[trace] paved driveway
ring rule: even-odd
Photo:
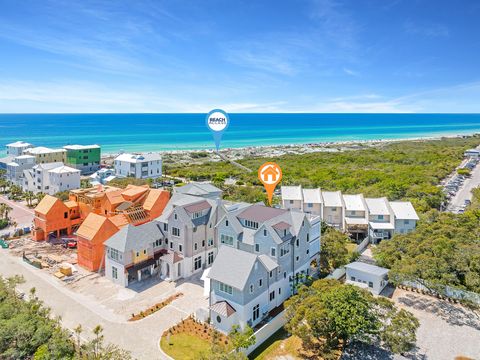
[[[23,262],[21,258],[12,257],[7,250],[0,249],[0,271],[2,276],[9,277],[17,274],[24,276],[26,283],[19,286],[20,291],[28,292],[30,288],[35,287],[39,298],[44,301],[46,305],[52,309],[53,314],[61,317],[63,326],[73,330],[80,323],[85,330],[85,336],[97,325],[101,325],[104,329],[104,333],[106,341],[117,345],[126,350],[130,351],[136,359],[163,359],[158,346],[160,337],[163,332],[190,314],[203,301],[197,297],[193,302],[187,293],[191,290],[196,293],[195,285],[186,282],[178,287],[186,295],[152,315],[142,320],[134,322],[126,322],[124,317],[106,308],[104,304],[100,304],[91,297],[71,290],[47,273],[37,269]]]
[[[22,203],[9,200],[2,196],[0,196],[0,203],[4,203],[11,207],[12,211],[9,213],[9,217],[18,223],[17,227],[30,227],[32,223],[34,215],[34,210],[27,207]]]
[[[431,297],[398,289],[396,289],[392,299],[398,306],[406,309],[413,313],[420,321],[420,326],[417,333],[417,348],[414,358],[418,359],[439,360],[451,360],[458,356],[462,355],[475,359],[480,359],[480,317],[472,312],[460,306],[456,305]]]

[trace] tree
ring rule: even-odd
[[[27,203],[28,206],[32,206],[32,203],[35,198],[35,194],[31,191],[28,191],[23,194],[24,198]]]
[[[39,202],[40,203],[42,199],[46,196],[46,194],[42,192],[40,192],[36,194],[35,197],[37,202],[37,206]]]
[[[416,338],[415,334],[416,330],[419,326],[419,321],[409,312],[402,309],[397,313],[393,315],[389,324],[385,326],[384,330],[381,335],[381,340],[385,343],[386,347],[394,353],[404,353],[415,347]]]
[[[380,342],[389,349],[395,352],[408,351],[415,344],[415,333],[419,323],[411,314],[404,310],[398,311],[388,299],[373,297],[368,291],[349,285],[345,285],[335,280],[318,280],[309,287],[304,287],[300,289],[298,294],[287,300],[286,305],[287,331],[299,337],[303,341],[304,347],[316,352],[326,359],[333,358],[338,347],[344,346],[353,340],[369,343]]]
[[[347,264],[349,259],[349,256],[347,248],[347,244],[349,240],[348,236],[337,230],[330,227],[322,237],[322,241],[320,255],[320,266],[322,271],[328,273],[332,270]]]
[[[239,325],[233,325],[229,335],[236,352],[240,352],[241,349],[246,349],[255,344],[256,340],[253,329],[247,325],[242,332]]]

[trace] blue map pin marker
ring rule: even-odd
[[[213,135],[217,152],[219,151],[220,143],[222,136],[224,132],[228,127],[229,123],[229,118],[228,114],[224,111],[220,109],[214,109],[207,114],[206,119],[206,124],[208,128],[209,128]]]

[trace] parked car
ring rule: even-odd
[[[69,238],[65,238],[64,240],[63,238],[63,242],[62,246],[65,248],[72,249],[76,249],[77,247],[77,240]]]

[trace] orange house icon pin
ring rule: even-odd
[[[264,167],[261,172],[261,176],[264,183],[271,184],[277,183],[280,179],[279,178],[281,173],[278,168],[273,165],[269,165],[265,167]]]

